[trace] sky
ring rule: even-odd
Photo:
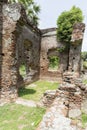
[[[34,0],[36,3],[40,5],[41,10],[39,14],[40,21],[39,22],[39,27],[40,29],[49,28],[56,27],[56,22],[58,17],[62,12],[66,10],[66,11],[70,9],[71,9],[71,8],[74,4],[75,6],[80,8],[83,12],[84,17],[84,21],[83,21],[86,25],[87,23],[87,5],[86,0]],[[84,37],[82,49],[82,51],[87,51],[87,28],[86,26]]]

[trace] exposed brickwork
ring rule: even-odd
[[[82,42],[85,28],[85,24],[81,23],[77,24],[75,24],[73,28],[72,36],[70,49],[69,56],[69,71],[77,72],[79,75],[81,71],[81,56]]]
[[[56,38],[56,28],[46,29],[41,31],[31,23],[28,19],[26,15],[25,10],[20,4],[6,4],[7,0],[3,1],[1,1],[0,6],[0,99],[6,101],[6,102],[13,101],[18,97],[18,87],[20,87],[20,82],[23,83],[30,83],[40,78],[42,79],[46,79],[57,80],[62,81],[62,76],[64,72],[64,71],[68,70],[70,71],[77,72],[78,76],[80,72],[80,65],[81,59],[80,54],[81,50],[82,42],[85,26],[85,25],[81,23],[74,26],[72,36],[72,43],[70,47],[70,50],[67,54],[67,51],[61,52],[57,50],[65,46],[64,43],[60,43]],[[59,57],[59,69],[56,71],[49,71],[49,58],[47,58],[51,55],[55,55]],[[23,63],[24,63],[26,67],[26,75],[24,79],[20,76],[19,69],[22,64]],[[76,44],[79,43],[78,45]]]
[[[40,44],[40,31],[36,28],[31,25],[28,20],[26,16],[26,14],[23,7],[19,4],[1,4],[0,6],[1,13],[0,11],[0,16],[2,20],[0,22],[1,27],[0,28],[0,38],[1,36],[0,47],[1,51],[0,52],[0,100],[1,98],[0,102],[2,101],[6,102],[13,101],[18,97],[18,93],[19,81],[20,74],[19,73],[19,68],[23,61],[26,65],[27,76],[30,83],[31,79],[33,81],[32,77],[34,79],[37,73],[37,77],[39,77],[39,68]],[[32,75],[29,74],[29,77],[27,73],[31,73],[33,71]],[[30,70],[27,68],[31,67]],[[2,14],[2,11],[3,12],[3,16]],[[33,50],[36,49],[35,51]],[[31,69],[31,72],[30,71]]]
[[[20,15],[19,13],[17,17],[16,15],[18,14],[16,14],[18,10],[9,5],[10,6],[4,5],[2,5],[3,9],[2,12],[3,10],[3,16],[2,23],[3,21],[2,28],[2,44],[1,59],[2,59],[1,66],[1,80],[0,78],[1,86],[1,98],[2,102],[3,100],[7,102],[12,101],[14,101],[17,97],[18,93],[17,95],[17,69],[16,52],[16,42],[17,38],[16,35],[16,31],[17,25],[16,24],[17,22],[15,21],[19,20],[20,16]],[[14,13],[11,13],[11,9],[12,11],[14,8],[15,12],[16,13],[12,12]],[[12,18],[15,17],[13,16],[15,15],[16,19]],[[8,11],[9,8],[10,11]],[[7,16],[8,13],[8,18]]]
[[[63,73],[67,70],[71,71],[72,72],[77,72],[79,76],[80,75],[81,69],[81,54],[82,42],[85,28],[85,24],[81,23],[79,23],[74,25],[71,39],[71,43],[69,45],[66,43],[59,42],[56,37],[56,28],[54,28],[42,30],[42,36],[41,45],[40,62],[40,76],[42,79],[46,77],[46,78],[50,77],[48,78],[55,79],[59,80],[57,79],[61,77],[61,73]],[[59,66],[58,71],[54,72],[49,72],[48,67],[49,69],[49,61],[48,56],[50,51],[54,53],[52,54],[55,55],[59,57]],[[52,74],[49,74],[50,73]]]
[[[59,70],[55,71],[50,71],[49,68],[49,58],[50,52],[54,52],[50,54],[53,56],[58,56],[59,58],[59,54],[57,48],[58,50],[58,43],[56,37],[56,28],[52,28],[50,29],[46,29],[41,31],[42,33],[41,47],[40,60],[40,78],[43,79],[56,80],[60,80],[61,82],[61,72]]]
[[[87,96],[86,86],[83,84],[81,79],[79,78],[78,77],[77,73],[71,72],[65,72],[63,75],[63,82],[59,87],[57,90],[49,90],[45,92],[43,97],[42,100],[42,104],[47,107],[48,107],[48,109],[41,122],[37,130],[45,130],[49,129],[54,130],[60,129],[59,130],[67,129],[65,130],[83,130],[82,128],[82,124],[80,120],[82,112],[83,112],[87,113],[87,100],[84,100],[84,97]],[[75,119],[78,120],[76,123]],[[67,123],[67,121],[71,121]]]

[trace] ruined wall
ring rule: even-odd
[[[66,45],[57,41],[56,36],[56,28],[46,29],[41,31],[37,28],[28,20],[26,15],[25,10],[20,4],[5,4],[3,3],[8,1],[3,1],[5,2],[0,3],[0,102],[7,101],[5,102],[14,101],[18,96],[18,88],[20,85],[20,81],[27,83],[30,83],[40,78],[41,79],[45,79],[56,80],[61,81],[62,77],[62,73],[67,70],[71,71],[80,72],[80,63],[81,59],[80,55],[83,36],[85,26],[81,23],[74,26],[74,29],[72,35],[72,43],[70,47],[70,51],[69,52],[65,51],[62,52],[57,49],[62,50],[60,49]],[[60,60],[59,63],[59,69],[55,71],[50,71],[49,68],[49,56],[53,56],[55,55],[58,56]],[[20,76],[19,70],[20,66],[24,63],[26,67],[26,75],[24,79]]]
[[[58,80],[59,77],[62,77],[61,73],[62,74],[66,71],[77,72],[79,77],[79,75],[81,71],[81,52],[83,36],[85,28],[85,24],[81,23],[79,23],[74,25],[72,34],[71,43],[69,44],[61,42],[60,43],[56,37],[56,28],[53,28],[42,30],[42,35],[41,46],[40,63],[40,78],[45,78],[50,77],[52,79],[54,78]],[[58,71],[54,72],[48,70],[49,68],[49,55],[57,55],[59,58],[59,66]]]
[[[69,71],[73,72],[77,72],[79,75],[81,71],[81,56],[82,42],[85,28],[85,24],[81,23],[79,23],[74,25],[72,35],[70,48],[69,55]]]
[[[43,79],[57,80],[61,78],[61,72],[59,70],[55,71],[51,71],[47,69],[49,69],[49,55],[55,55],[59,57],[58,55],[59,55],[57,48],[58,50],[58,43],[56,37],[56,28],[49,28],[51,29],[47,29],[41,30],[42,34],[41,45],[40,60],[40,78]]]
[[[26,75],[24,79],[24,82],[27,83],[33,82],[34,80],[39,79],[40,59],[40,40],[41,36],[40,38],[40,33],[39,29],[34,29],[33,26],[32,26],[28,24],[25,25],[20,28],[20,30],[22,29],[21,35],[20,36],[17,40],[17,55],[19,63],[19,67],[23,64],[25,65],[26,71]],[[20,77],[21,78],[19,74],[19,81],[20,79],[21,81]]]
[[[0,82],[1,90],[0,97],[3,103],[3,100],[7,102],[10,100],[12,101],[16,99],[17,97],[17,66],[16,53],[15,49],[16,51],[16,42],[17,38],[16,35],[17,29],[16,31],[17,26],[16,24],[20,17],[20,13],[18,13],[17,5],[16,7],[12,5],[9,5],[1,4],[2,8],[2,29],[0,33],[1,33],[1,38],[2,40],[0,44],[2,45],[1,52],[0,51],[1,55],[1,62],[0,66],[1,68],[0,73],[1,77],[0,78]],[[20,7],[19,10],[20,10],[19,12],[21,11]]]
[[[26,16],[24,8],[19,4],[0,4],[0,18],[2,19],[0,22],[0,102],[6,102],[13,101],[17,98],[18,94],[18,85],[19,71],[19,67],[21,63],[22,59],[24,59],[27,66],[30,66],[30,61],[26,61],[27,57],[29,60],[30,56],[32,59],[31,71],[32,69],[33,71],[33,72],[30,76],[29,80],[32,80],[33,75],[35,75],[36,70],[39,78],[39,58],[40,42],[40,31],[36,28],[34,28],[28,20]],[[32,48],[30,48],[30,41],[32,44]],[[33,50],[31,51],[31,56],[29,52],[30,51],[29,49]],[[26,46],[26,42],[27,40],[27,44]],[[26,50],[27,48],[28,50]],[[34,50],[35,48],[35,52]],[[27,51],[27,55],[26,52]],[[26,47],[27,46],[29,47]]]
[[[67,70],[68,70],[68,66],[69,64],[68,65],[69,59],[69,49],[67,43],[61,43],[63,42],[59,43],[60,47],[59,48],[59,58],[60,56],[59,65],[59,70],[60,70],[62,74]]]

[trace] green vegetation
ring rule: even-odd
[[[81,56],[84,62],[85,61],[87,60],[87,52],[85,51],[81,53]]]
[[[87,69],[87,61],[83,61],[83,68],[86,69]]]
[[[26,130],[35,130],[42,119],[43,115],[44,115],[46,110],[44,109],[46,108],[42,108],[38,107],[34,108],[33,107],[31,108],[26,106],[15,104],[6,104],[8,105],[1,106],[0,109],[0,130],[21,130],[19,129]],[[34,83],[31,83],[33,84],[27,86],[24,88],[20,88],[19,91],[19,95],[21,98],[37,101],[39,101],[42,96],[42,95],[45,91],[49,89],[54,90],[52,89],[57,89],[58,85],[58,83],[54,82],[42,81],[38,81]]]
[[[77,7],[73,6],[69,11],[66,11],[62,12],[60,16],[58,17],[57,22],[58,29],[57,30],[57,36],[59,40],[65,42],[66,43],[70,43],[71,37],[73,26],[75,23],[82,22],[83,20],[83,15],[81,9]]]
[[[66,46],[64,46],[62,47],[57,49],[59,53],[60,52],[63,52],[65,50]]]
[[[26,70],[25,65],[21,65],[19,69],[19,72],[22,77],[25,77],[26,73]]]
[[[58,83],[56,82],[52,82],[48,81],[50,82],[46,81],[38,81],[34,83],[27,86],[23,88],[20,88],[19,91],[19,96],[25,99],[34,100],[35,101],[39,101],[43,94],[46,90],[54,90],[58,88]]]
[[[83,68],[86,69],[87,69],[87,52],[85,51],[81,53],[81,56],[83,60]]]
[[[50,56],[49,59],[49,69],[56,70],[58,69],[59,61],[59,60],[58,56]]]
[[[0,108],[0,130],[35,130],[38,125],[40,122],[45,112],[45,109],[43,108],[31,108],[20,105],[14,104],[7,104],[9,105],[5,105],[1,107]]]
[[[87,84],[87,79],[83,80],[83,83],[86,84]]]
[[[26,13],[27,13],[30,20],[33,24],[37,26],[38,24],[39,17],[38,19],[38,14],[40,11],[40,6],[37,5],[34,1],[35,0],[7,0],[12,3],[17,2],[18,2],[24,5],[25,9],[26,9]]]
[[[82,124],[85,129],[85,125],[87,124],[87,114],[83,113],[82,114]]]

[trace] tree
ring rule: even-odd
[[[75,23],[82,22],[83,20],[83,15],[81,9],[77,7],[73,6],[69,11],[66,11],[62,12],[60,16],[58,17],[57,22],[58,29],[57,30],[57,38],[61,41],[65,42],[66,43],[70,43],[71,37],[73,26]]]
[[[34,0],[9,0],[9,2],[14,3],[14,2],[18,3],[19,2],[23,4],[26,10],[26,12],[30,20],[33,24],[37,26],[38,24],[38,19],[39,21],[38,14],[40,11],[40,6],[35,3]]]

